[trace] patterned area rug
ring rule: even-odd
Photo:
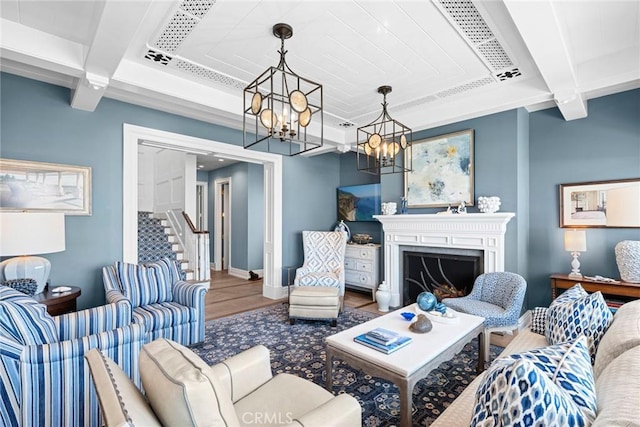
[[[285,372],[308,379],[325,387],[325,365],[326,357],[323,339],[328,336],[376,317],[373,313],[346,307],[338,320],[338,327],[332,329],[328,322],[315,322],[299,320],[293,326],[289,324],[286,305],[281,304],[207,322],[205,342],[202,346],[192,349],[211,365],[261,343],[270,350],[272,371],[276,374]],[[414,426],[428,426],[464,389],[476,376],[475,369],[477,362],[477,340],[474,340],[449,362],[444,363],[417,384],[413,392],[413,410],[412,417]],[[385,380],[371,376],[341,361],[334,370],[333,393],[349,393],[359,401],[363,409],[363,426],[393,426],[399,424],[399,394],[395,385]],[[492,357],[496,356],[501,348],[492,346]]]

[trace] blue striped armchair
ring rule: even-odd
[[[151,340],[162,338],[170,339],[186,346],[202,342],[204,338],[204,299],[208,289],[205,285],[189,283],[182,280],[176,261],[165,258],[158,261],[138,265],[121,262],[117,262],[112,266],[103,267],[103,282],[107,295],[107,301],[111,302],[115,299],[127,301],[132,309],[132,322],[143,324],[150,333]]]
[[[148,342],[148,335],[143,326],[132,324],[130,305],[123,301],[117,301],[111,304],[53,317],[46,312],[46,306],[40,304],[31,297],[8,287],[0,285],[0,394],[2,401],[0,408],[0,426],[98,426],[102,424],[98,399],[84,356],[89,350],[96,348],[113,358],[135,384],[140,385],[138,362],[141,347]]]

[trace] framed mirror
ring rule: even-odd
[[[640,177],[630,179],[563,184],[560,185],[560,227],[564,228],[605,227],[632,228],[640,228]]]

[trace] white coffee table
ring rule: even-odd
[[[417,305],[413,304],[346,330],[326,338],[326,388],[331,392],[332,384],[333,358],[338,357],[354,368],[358,368],[372,375],[392,381],[399,388],[400,400],[400,426],[411,427],[412,392],[415,384],[444,362],[449,360],[474,338],[479,336],[478,373],[483,370],[486,357],[483,353],[483,342],[485,338],[483,332],[484,318],[477,316],[456,312],[460,322],[454,323],[433,322],[433,328],[430,332],[422,334],[413,333],[408,329],[409,323],[399,313],[407,311],[415,312]],[[409,345],[388,355],[355,342],[353,338],[377,327],[381,327],[410,336],[414,339]]]

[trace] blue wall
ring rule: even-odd
[[[125,123],[240,145],[242,144],[242,132],[106,98],[102,99],[94,113],[70,108],[70,89],[40,82],[5,73],[0,73],[0,156],[5,158],[87,166],[92,168],[92,202],[93,212],[91,216],[66,216],[66,251],[45,256],[52,262],[51,281],[53,285],[69,284],[81,287],[82,293],[78,303],[80,308],[104,304],[104,289],[102,284],[101,267],[122,259],[122,128]],[[284,198],[283,227],[283,263],[292,265],[302,259],[300,233],[304,228],[319,227],[327,229],[335,222],[335,189],[339,181],[339,157],[331,154],[308,159],[293,157],[286,160],[283,181]]]
[[[264,217],[264,174],[262,165],[247,163],[237,163],[230,166],[214,170],[208,173],[209,195],[209,227],[211,239],[211,260],[214,260],[214,245],[213,238],[215,230],[214,214],[216,202],[215,198],[215,181],[219,179],[230,178],[231,182],[231,258],[229,266],[246,271],[263,269]]]
[[[562,183],[640,177],[640,89],[588,101],[589,117],[567,123],[555,108],[529,114],[522,110],[510,111],[414,133],[415,140],[471,128],[475,130],[475,195],[499,195],[502,200],[501,210],[515,212],[517,216],[508,224],[507,245],[514,250],[506,255],[506,269],[525,273],[529,283],[528,306],[544,305],[550,300],[549,275],[556,272],[569,272],[570,257],[562,248],[563,229],[559,228],[558,185]],[[126,123],[241,145],[242,132],[104,98],[93,113],[72,109],[69,104],[70,93],[68,89],[2,73],[0,77],[0,156],[7,158],[40,161],[92,167],[93,216],[67,216],[67,248],[65,252],[47,255],[52,263],[52,285],[68,284],[82,287],[79,307],[99,305],[105,301],[100,268],[122,258],[122,124]],[[336,222],[336,187],[370,182],[371,176],[356,176],[354,155],[349,153],[342,156],[330,154],[309,158],[284,158],[283,195],[283,265],[298,266],[302,263],[301,229],[331,230]],[[623,239],[640,240],[640,229],[587,229],[588,251],[581,256],[583,273],[619,277],[613,252],[614,244]],[[398,201],[404,192],[402,175],[381,177],[383,201]],[[410,213],[433,212],[441,209],[412,209]]]
[[[567,273],[571,271],[571,255],[564,251],[563,243],[564,229],[559,227],[559,184],[640,177],[640,90],[633,90],[588,101],[588,118],[566,122],[556,108],[531,113],[530,118],[530,241],[529,249],[530,269],[528,280],[530,300],[528,306],[545,305],[550,301],[549,274],[556,272]],[[640,229],[606,228],[586,228],[587,252],[580,255],[581,273],[588,275],[599,275],[616,278],[620,277],[615,260],[614,245],[621,240],[640,240]]]

